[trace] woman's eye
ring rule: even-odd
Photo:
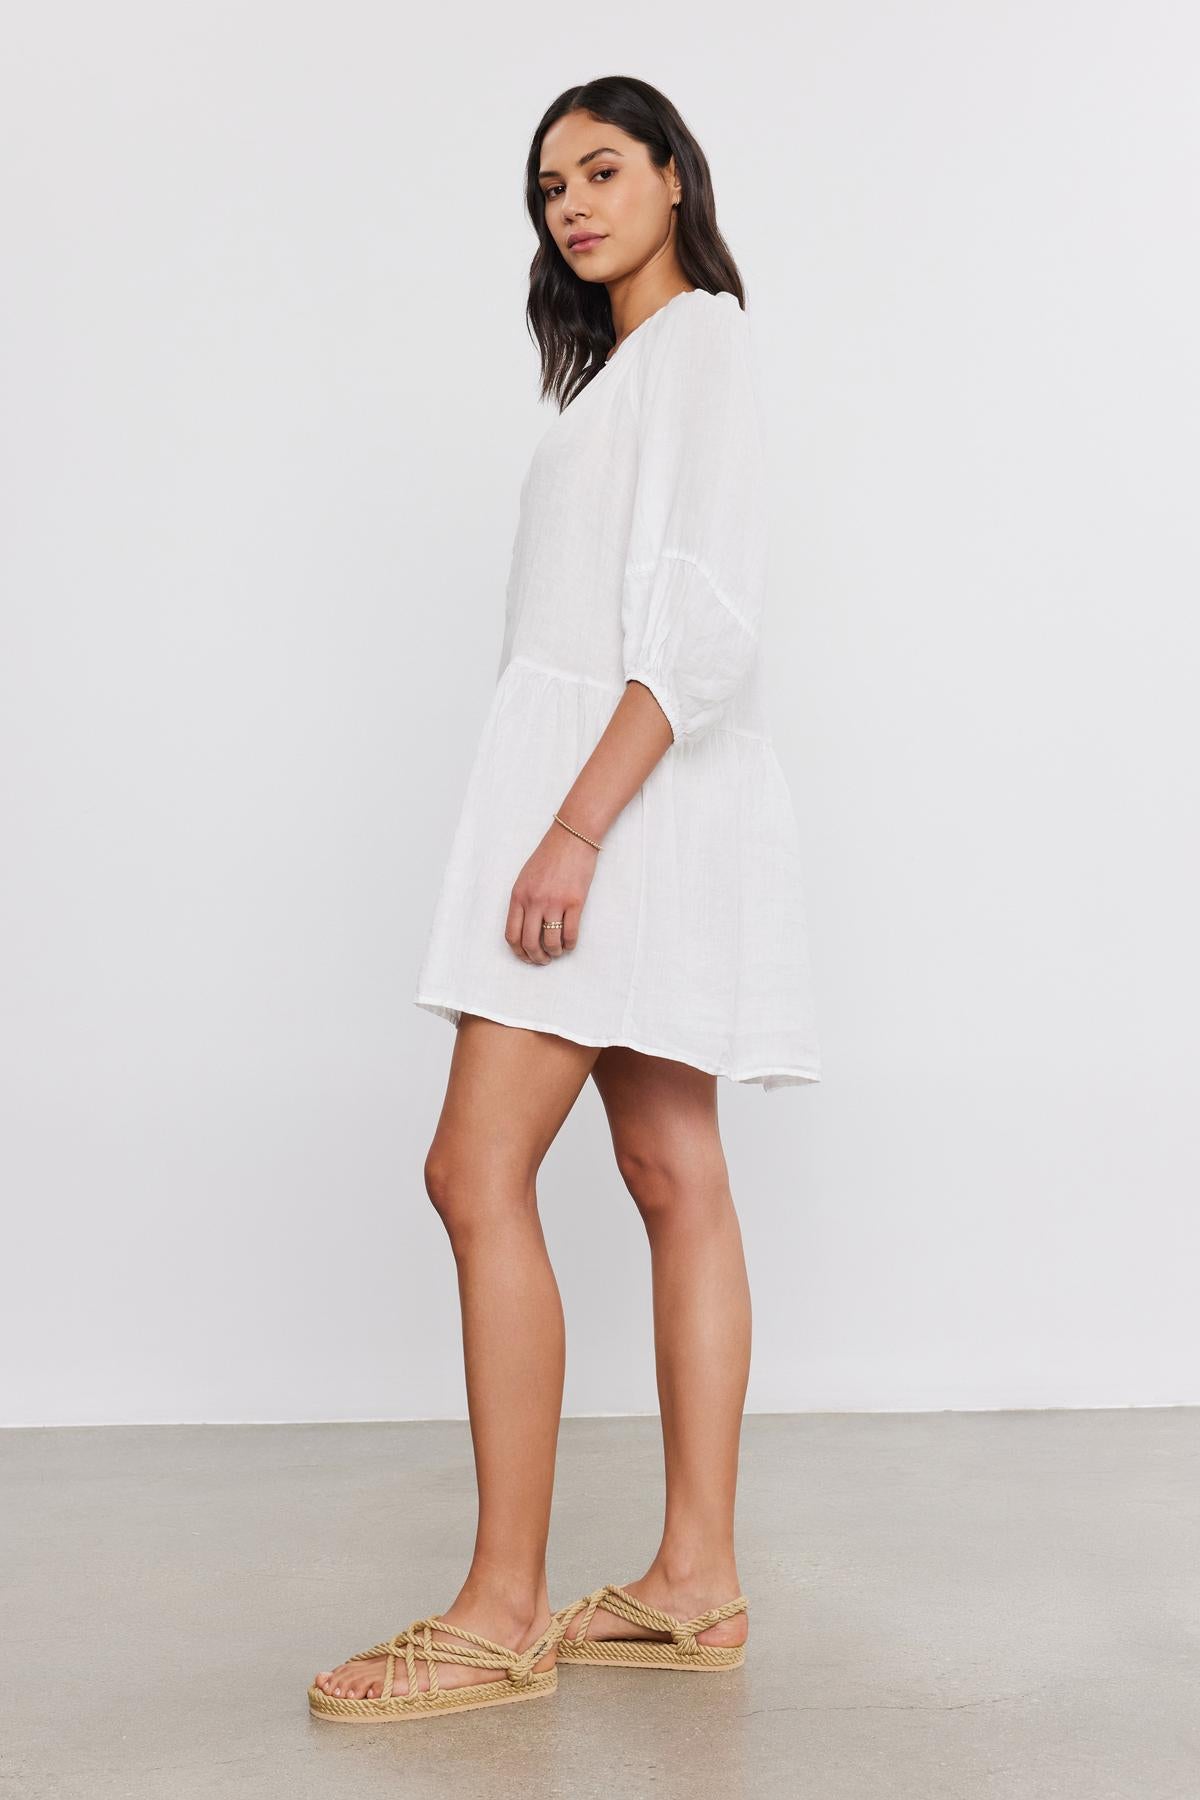
[[[553,199],[561,190],[561,183],[542,191],[545,202]],[[618,171],[614,166],[593,171],[593,179],[601,175],[608,176],[615,175]]]

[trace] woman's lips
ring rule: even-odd
[[[603,234],[590,234],[576,239],[568,248],[573,252],[588,249],[597,243],[603,241]]]

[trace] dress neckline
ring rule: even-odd
[[[605,359],[602,367],[607,368],[625,346],[647,325],[666,311],[677,302],[699,293],[704,293],[713,298],[709,291],[701,288],[695,288],[679,291],[651,313],[628,333],[622,341]]]

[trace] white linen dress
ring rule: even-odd
[[[760,652],[767,571],[767,528],[761,423],[747,317],[734,294],[697,289],[681,292],[639,324],[539,439],[521,489],[497,682],[470,771],[414,993],[414,1003],[457,1024],[463,1011],[601,1046],[619,1044],[766,1089],[820,1081],[796,815],[767,721]],[[650,689],[670,722],[674,741],[603,837],[574,948],[543,964],[528,964],[504,940],[512,887],[601,735],[631,678]]]

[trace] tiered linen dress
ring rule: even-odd
[[[619,1044],[767,1089],[821,1079],[795,811],[766,717],[760,653],[767,571],[767,530],[761,421],[748,318],[733,294],[695,289],[679,293],[635,328],[538,441],[522,486],[496,689],[483,724],[432,921],[413,1001],[457,1025],[463,1011],[593,1045]],[[528,964],[504,940],[512,887],[601,735],[631,678],[651,689],[671,725],[674,741],[605,835],[581,915],[577,946],[544,964]]]

